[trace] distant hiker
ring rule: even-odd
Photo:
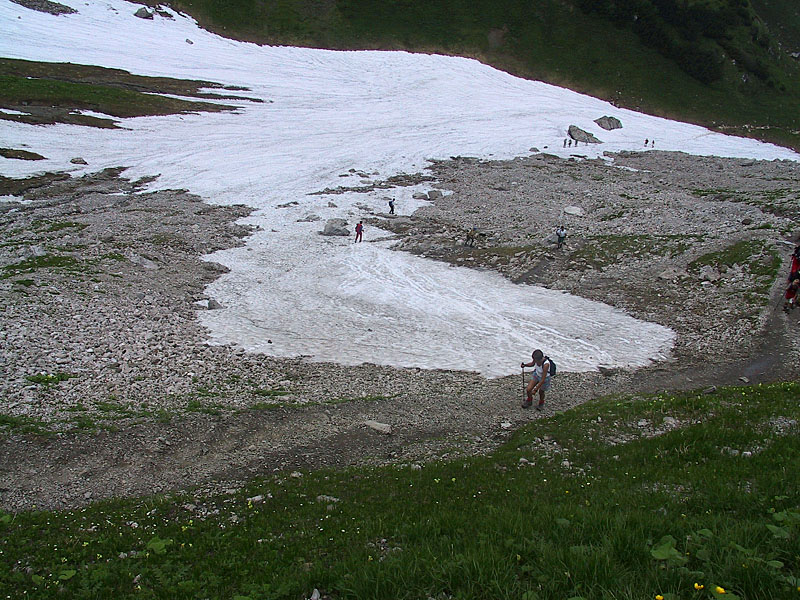
[[[395,212],[394,199],[390,199],[388,203],[389,207],[389,214],[395,214]]]
[[[355,228],[356,237],[355,238],[355,242],[361,242],[362,240],[363,229],[363,225],[362,221],[359,221]]]
[[[477,235],[477,229],[478,228],[474,227],[467,231],[466,238],[464,244],[466,246],[474,247]]]
[[[788,312],[796,307],[798,299],[798,290],[800,290],[800,278],[795,278],[788,287],[785,293],[785,300],[783,310],[788,313]]]
[[[651,147],[654,147],[655,145],[655,140],[651,140]]]
[[[551,374],[550,367],[551,363],[548,357],[545,357],[543,353],[540,349],[535,349],[532,354],[532,361],[528,363],[522,363],[520,367],[533,367],[531,378],[526,388],[526,398],[522,404],[522,408],[528,408],[532,405],[533,399],[533,395],[538,392],[539,396],[539,400],[536,409],[541,411],[545,402],[545,392],[550,389]]]
[[[570,138],[568,141],[568,146],[571,147],[572,145],[572,141]]]
[[[563,141],[563,147],[567,147],[567,140],[566,137]]]
[[[649,140],[647,139],[645,139],[644,144],[645,147],[647,147],[649,142]]]
[[[563,225],[559,225],[556,231],[557,241],[557,249],[561,249],[567,235],[566,230]]]
[[[797,245],[795,248],[791,257],[791,261],[790,274],[787,281],[792,281],[800,276],[800,245]]]

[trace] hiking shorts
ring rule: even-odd
[[[549,391],[551,381],[551,377],[547,376],[540,390],[545,391]],[[539,376],[533,373],[531,380],[534,384],[538,384],[540,380]]]

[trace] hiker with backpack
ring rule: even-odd
[[[566,238],[567,234],[566,230],[563,225],[559,225],[556,230],[557,244],[557,249],[561,249]]]
[[[523,384],[524,382],[524,368],[533,366],[533,370],[530,381],[525,388],[526,396],[522,404],[522,408],[529,408],[533,402],[533,395],[538,392],[539,400],[535,410],[542,410],[545,402],[545,393],[550,387],[551,378],[555,375],[556,369],[555,363],[548,357],[544,355],[540,349],[535,349],[532,354],[532,361],[528,363],[520,363],[523,370]]]

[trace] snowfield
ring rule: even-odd
[[[534,346],[543,348],[563,370],[586,371],[602,366],[642,366],[668,357],[675,337],[671,329],[637,320],[611,307],[547,289],[515,285],[495,274],[454,267],[390,250],[386,233],[368,226],[364,243],[317,235],[327,218],[345,218],[352,228],[367,212],[387,210],[385,196],[395,197],[398,214],[409,214],[421,205],[411,194],[427,189],[421,186],[357,194],[308,195],[323,189],[358,185],[424,169],[427,160],[458,155],[503,159],[529,154],[532,147],[566,157],[576,149],[562,147],[568,126],[577,125],[605,143],[580,147],[579,154],[595,158],[605,151],[641,150],[645,138],[656,140],[656,149],[717,156],[799,160],[791,150],[620,109],[602,101],[547,84],[519,79],[469,59],[399,52],[346,52],[256,45],[228,40],[199,29],[193,20],[177,13],[147,21],[132,16],[139,6],[118,0],[92,2],[62,1],[79,12],[55,17],[0,0],[0,56],[52,62],[69,62],[125,69],[135,74],[207,80],[250,88],[240,95],[264,99],[264,103],[224,100],[239,107],[235,113],[213,113],[125,119],[119,131],[60,125],[42,127],[0,121],[3,146],[38,152],[48,160],[33,162],[0,158],[0,173],[17,178],[46,171],[68,171],[76,175],[116,166],[128,166],[127,178],[159,175],[151,189],[185,188],[216,204],[244,203],[258,209],[247,221],[262,228],[242,247],[208,256],[232,269],[207,290],[224,308],[198,313],[212,341],[278,356],[307,355],[311,360],[470,370],[492,377],[516,373]],[[604,114],[619,118],[624,128],[607,133],[593,122]],[[87,166],[69,164],[78,155],[88,162]],[[299,221],[314,214],[320,221]]]

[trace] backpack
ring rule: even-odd
[[[545,355],[544,360],[549,362],[550,364],[548,375],[552,377],[556,375],[556,372],[557,368],[556,364],[552,359]]]

